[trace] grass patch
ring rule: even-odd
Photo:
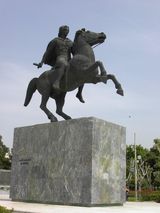
[[[13,210],[8,210],[7,208],[0,206],[0,213],[13,213]]]

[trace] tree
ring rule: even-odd
[[[149,174],[150,168],[146,161],[146,158],[149,152],[149,150],[145,148],[140,145],[136,145],[136,149],[137,155],[142,160],[138,160],[137,158],[137,162],[138,178],[138,183],[140,188],[145,184],[145,186],[147,181],[149,186],[150,184],[150,182],[147,176],[149,177]],[[126,178],[127,186],[128,184],[131,189],[134,189],[135,185],[135,179],[134,181],[135,175],[135,146],[133,145],[128,145],[126,151],[126,161],[127,159],[126,165],[127,169],[126,170],[126,174],[127,180]]]
[[[160,188],[160,139],[156,138],[158,139],[154,139],[154,143],[152,148],[149,150],[139,145],[136,146],[137,156],[136,162],[137,164],[137,178],[139,190],[141,190],[141,188]],[[127,159],[126,166],[127,164],[126,174],[127,180],[126,178],[127,186],[128,184],[131,189],[134,189],[135,185],[135,179],[134,181],[135,175],[135,169],[134,171],[135,163],[135,156],[134,149],[135,149],[134,145],[128,145],[126,149],[126,161]]]
[[[10,169],[11,167],[11,155],[8,147],[5,146],[2,140],[2,136],[0,134],[0,169]]]
[[[160,152],[160,139],[156,138],[158,139],[154,139],[154,143],[153,148],[158,150],[159,154]]]
[[[147,157],[147,160],[149,164],[153,171],[151,177],[151,181],[153,186],[156,187],[160,187],[160,139],[156,138],[158,139],[154,139],[154,144],[152,148],[151,148],[149,153]]]

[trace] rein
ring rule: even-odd
[[[94,48],[101,44],[102,43],[99,43],[94,46],[91,48]]]

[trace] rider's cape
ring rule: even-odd
[[[46,52],[45,52],[43,57],[44,57],[43,61],[45,65],[46,64],[52,66],[54,66],[56,62],[56,56],[57,58],[55,48],[56,44],[55,46],[56,40],[57,39],[54,39],[50,41],[47,47]]]

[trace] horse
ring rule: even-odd
[[[28,85],[24,105],[25,107],[29,104],[33,94],[36,90],[40,93],[42,97],[40,107],[45,113],[50,121],[53,122],[59,121],[46,106],[49,98],[55,99],[56,105],[56,113],[62,117],[66,120],[71,119],[71,117],[63,112],[63,108],[65,101],[65,97],[67,92],[72,91],[79,87],[82,88],[85,83],[91,83],[95,84],[100,82],[105,83],[110,79],[114,83],[117,90],[117,94],[124,96],[123,95],[123,90],[120,83],[117,80],[115,76],[111,74],[107,74],[102,62],[97,60],[96,62],[94,52],[92,47],[97,44],[100,44],[104,42],[106,38],[106,36],[103,32],[99,33],[93,32],[83,29],[76,32],[73,44],[73,56],[69,62],[65,70],[65,74],[60,81],[60,89],[53,88],[53,84],[55,77],[55,71],[52,69],[44,72],[37,78],[33,78]]]

